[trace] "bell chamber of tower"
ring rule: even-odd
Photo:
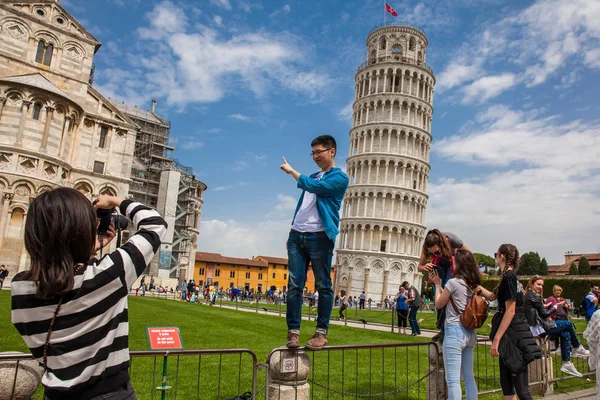
[[[401,283],[406,280],[420,290],[422,277],[417,268],[421,248],[425,233],[424,219],[427,202],[427,184],[430,170],[429,157],[432,137],[431,131],[433,92],[435,78],[432,70],[426,63],[428,39],[421,29],[410,24],[393,22],[378,27],[370,32],[366,40],[367,50],[366,59],[358,68],[355,79],[355,93],[347,168],[350,181],[344,200],[337,253],[335,291],[344,290],[350,295],[358,296],[363,292],[376,303],[382,303],[387,296],[393,299]]]

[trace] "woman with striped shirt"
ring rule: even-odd
[[[46,399],[136,399],[128,373],[129,359],[128,336],[128,292],[135,281],[143,272],[157,251],[166,232],[166,222],[157,212],[139,203],[110,196],[100,196],[94,206],[78,191],[68,188],[58,188],[39,195],[29,206],[25,230],[25,246],[31,258],[31,269],[15,276],[12,283],[12,321],[34,356],[44,367],[43,383]],[[100,247],[97,233],[98,221],[95,209],[117,209],[134,223],[137,231],[123,246],[99,259],[93,256]],[[105,236],[103,248],[115,237],[112,226]]]

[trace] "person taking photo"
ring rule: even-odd
[[[62,187],[42,193],[30,203],[25,228],[24,243],[31,260],[30,269],[15,275],[12,284],[12,322],[37,360],[44,366],[42,380],[45,399],[77,400],[100,399],[128,400],[137,399],[129,377],[128,314],[128,291],[145,269],[159,248],[166,231],[167,224],[156,211],[139,203],[111,196],[100,195],[93,207],[86,197],[75,189]],[[103,244],[99,243],[97,229],[99,222],[96,209],[118,209],[133,222],[137,231],[124,245],[98,259],[93,256],[101,247],[105,248],[116,235],[113,226],[103,236]]]

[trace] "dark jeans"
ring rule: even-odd
[[[408,319],[411,327],[412,333],[419,334],[421,334],[420,328],[418,323],[416,319],[417,311],[418,311],[418,307],[410,307],[409,312]]]
[[[137,400],[135,392],[130,382],[122,386],[122,388],[115,391],[110,392],[95,396],[88,400]],[[45,400],[48,400],[48,398],[44,397]]]
[[[398,319],[398,326],[401,327],[406,328],[407,326],[407,322],[408,310],[401,310],[399,309],[395,311],[397,311]],[[411,327],[412,329],[412,324]]]
[[[500,380],[502,391],[504,396],[515,396],[515,390],[519,400],[532,400],[528,382],[528,367],[525,367],[521,373],[517,375],[512,375],[511,371],[504,363],[500,357],[499,366],[500,364]]]
[[[342,305],[339,310],[339,313],[340,319],[346,318],[345,317],[343,312],[347,309],[347,306],[346,305]]]
[[[310,262],[315,279],[315,289],[319,294],[317,309],[317,329],[327,333],[331,313],[333,306],[333,297],[332,283],[330,275],[334,245],[334,241],[328,238],[324,232],[308,233],[303,233],[291,230],[287,241],[288,261],[288,299],[286,315],[286,319],[289,331],[300,329],[302,314],[302,295],[306,280],[307,270]]]
[[[571,347],[576,348],[580,347],[580,343],[577,338],[572,322],[565,320],[556,320],[557,327],[554,328],[547,331],[545,336],[554,336],[559,338],[561,349],[561,357],[563,361],[570,361]]]
[[[359,302],[359,309],[361,309],[361,310],[365,308],[365,300],[363,299],[362,298]]]

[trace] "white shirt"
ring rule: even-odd
[[[304,194],[302,203],[295,217],[295,218],[291,228],[299,232],[320,232],[325,231],[319,216],[316,203],[317,199],[315,194],[305,191]],[[323,175],[323,172],[319,172],[314,178],[316,180],[320,180]]]

